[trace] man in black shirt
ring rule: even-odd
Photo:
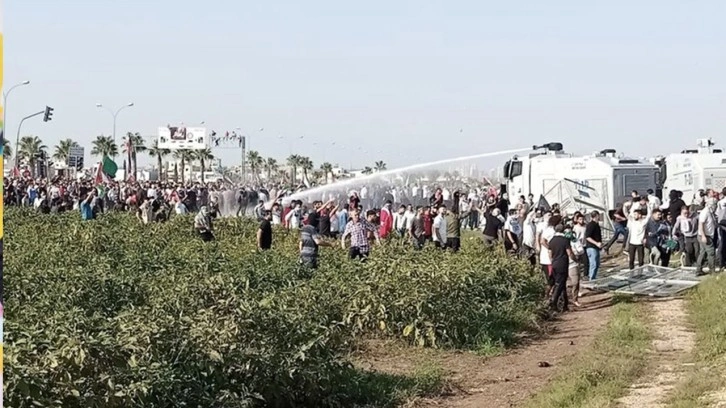
[[[607,254],[612,246],[617,240],[621,236],[623,236],[623,249],[627,248],[628,236],[628,231],[627,227],[628,219],[626,212],[625,214],[624,203],[623,205],[619,205],[617,210],[613,214],[612,220],[613,218],[614,233],[612,237],[609,241],[603,248]]]
[[[318,215],[318,230],[319,234],[323,237],[328,238],[332,237],[331,232],[331,224],[330,213],[332,209],[332,204],[328,203],[319,210]]]
[[[550,307],[556,311],[560,296],[564,301],[563,312],[568,310],[568,299],[566,287],[567,283],[569,263],[571,259],[574,261],[574,255],[571,248],[570,240],[563,235],[564,225],[561,223],[555,226],[555,234],[548,244],[548,250],[551,261],[552,271],[555,283],[555,287],[552,298],[550,302]]]
[[[483,237],[485,244],[492,246],[498,242],[499,234],[504,224],[499,217],[501,211],[497,208],[494,208],[493,210],[486,212],[484,217],[485,221],[485,226],[483,232]]]
[[[668,213],[675,221],[681,213],[682,208],[687,206],[685,202],[682,199],[682,192],[675,190],[671,190],[669,193],[668,209]]]
[[[268,210],[264,211],[262,220],[261,220],[259,228],[257,232],[257,245],[260,250],[267,250],[271,248],[272,240],[272,229],[270,219],[271,221],[271,211]]]
[[[315,209],[309,211],[308,215],[307,217],[308,221],[307,225],[314,227],[316,231],[319,231],[319,227],[320,217],[316,207]],[[318,204],[314,204],[315,207]]]
[[[585,246],[588,259],[588,276],[590,280],[596,279],[600,264],[600,252],[603,247],[601,228],[599,224],[600,215],[598,211],[593,211],[591,214],[591,221],[586,225],[585,234]]]

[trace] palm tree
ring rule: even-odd
[[[368,175],[373,173],[373,169],[371,167],[367,166],[362,170],[362,174]]]
[[[71,139],[60,140],[58,145],[55,146],[55,151],[52,157],[56,160],[60,162],[67,163],[70,156],[70,149],[74,147],[79,147],[79,144]]]
[[[332,179],[332,174],[333,168],[332,164],[328,162],[324,162],[326,163],[321,164],[320,168],[323,172],[323,177],[326,184],[329,181],[328,176],[330,174]]]
[[[214,159],[214,156],[210,148],[206,148],[202,149],[198,149],[193,152],[196,159],[200,162],[201,172],[201,182],[204,183],[205,181],[204,177],[205,167],[205,162],[208,162]]]
[[[326,177],[323,171],[321,170],[313,170],[312,173],[311,177],[312,177],[314,183],[317,184]]]
[[[133,173],[135,179],[137,175],[137,152],[144,152],[147,150],[144,139],[138,132],[134,133],[128,131],[124,139],[125,141],[123,151],[127,156],[129,163],[129,168],[133,163]],[[125,174],[129,174],[130,172]]]
[[[308,178],[308,172],[314,169],[314,165],[312,161],[309,157],[301,157],[300,160],[300,166],[303,171],[303,180],[307,180]]]
[[[277,172],[278,168],[278,166],[277,162],[274,158],[270,157],[265,160],[264,166],[266,173],[266,178],[267,182],[271,181],[273,172]]]
[[[259,173],[264,164],[264,159],[260,156],[259,152],[250,149],[247,153],[246,161],[252,175],[253,180],[259,183]]]
[[[180,161],[181,167],[181,183],[185,185],[185,169],[186,163],[193,160],[193,154],[192,150],[186,149],[181,149],[174,152],[173,156],[176,160]],[[176,162],[175,165],[175,182],[179,181],[178,180],[178,172]]]
[[[103,157],[104,156],[114,157],[118,155],[118,147],[114,141],[112,137],[108,136],[99,135],[92,143],[93,147],[91,151],[91,155]]]
[[[149,155],[157,159],[158,170],[159,174],[158,176],[160,181],[162,178],[163,158],[171,154],[171,150],[167,149],[163,149],[159,148],[158,144],[158,140],[155,140],[152,145],[147,151]],[[165,179],[169,177],[164,177]]]
[[[374,168],[376,172],[386,170],[386,163],[382,161],[376,161],[374,165]]]
[[[280,180],[282,182],[286,182],[286,181],[288,178],[288,174],[285,170],[279,169],[278,169],[276,173],[276,178]]]
[[[3,139],[3,149],[2,153],[4,158],[8,161],[12,156],[12,149],[10,143],[7,139]]]
[[[25,159],[31,169],[31,174],[35,176],[35,169],[38,157],[43,154],[46,154],[47,147],[43,143],[37,136],[25,136],[20,139],[17,151],[18,158]]]
[[[295,184],[297,180],[297,169],[300,164],[300,160],[301,158],[299,155],[293,154],[287,158],[287,163],[291,168],[291,180],[293,184]]]

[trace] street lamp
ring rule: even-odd
[[[117,116],[123,109],[134,106],[134,102],[131,102],[127,104],[120,107],[120,108],[115,111],[107,107],[106,107],[100,103],[97,103],[96,106],[98,108],[103,108],[107,110],[112,115],[113,119],[113,138],[114,144],[116,141],[116,120]]]
[[[12,86],[5,92],[3,92],[3,139],[5,134],[6,134],[5,129],[7,129],[6,117],[7,109],[7,100],[8,96],[12,90],[18,87],[31,84],[29,80],[25,80]],[[17,150],[17,145],[16,148]]]

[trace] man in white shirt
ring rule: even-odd
[[[536,264],[536,246],[535,242],[537,231],[537,223],[540,222],[540,218],[542,214],[538,211],[531,211],[526,216],[522,224],[522,236],[523,252],[533,266]]]
[[[703,264],[707,261],[709,268],[709,273],[715,273],[715,246],[716,240],[715,240],[717,224],[716,217],[717,201],[713,198],[708,198],[705,201],[703,210],[699,213],[698,238],[700,245],[700,250],[696,266],[696,275],[703,275]]]
[[[405,231],[406,231],[410,230],[413,224],[412,224],[416,214],[413,209],[413,205],[408,205],[404,214],[404,219],[405,223],[404,225]]]
[[[406,230],[405,206],[401,205],[398,210],[393,216],[393,229],[399,237],[405,236]]]
[[[155,186],[153,185],[151,185],[147,190],[147,198],[153,200],[157,198],[157,191]]]
[[[554,226],[561,222],[561,217],[548,214],[538,226],[542,230],[537,235],[539,251],[539,261],[547,286],[546,296],[550,297],[554,288],[554,279],[549,252],[549,241],[554,237],[555,233]]]
[[[368,198],[368,190],[367,186],[363,186],[360,190],[360,194],[359,195],[362,201],[363,200]]]
[[[301,216],[302,209],[301,208],[301,203],[297,202],[292,210],[287,214],[286,219],[286,223],[289,229],[296,230],[300,228]]]
[[[447,235],[447,222],[445,216],[447,211],[446,207],[443,205],[438,209],[438,213],[433,222],[433,240],[435,244],[438,248],[445,249],[446,245]]]
[[[60,188],[55,184],[50,187],[50,193],[51,201],[60,197]]]
[[[651,216],[650,206],[645,205],[638,208],[634,205],[631,209],[629,216],[628,253],[629,255],[629,268],[634,270],[635,259],[636,253],[638,257],[638,266],[644,266],[644,250],[646,242],[646,226]],[[647,208],[647,214],[643,214],[643,207]]]
[[[654,209],[662,207],[661,206],[661,200],[654,194],[654,190],[653,189],[649,189],[647,190],[648,196],[647,195],[648,202],[648,206],[651,212],[652,213]]]
[[[574,251],[578,259],[577,263],[583,268],[584,275],[588,273],[589,267],[589,260],[585,252],[586,240],[585,235],[586,229],[585,216],[579,212],[575,214],[572,231],[579,246],[578,247],[573,244]],[[577,248],[582,248],[581,252]]]

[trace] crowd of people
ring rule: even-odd
[[[430,245],[443,250],[460,251],[462,230],[477,230],[486,246],[502,246],[505,251],[528,260],[542,271],[551,305],[578,305],[580,278],[597,279],[601,261],[601,253],[609,254],[613,245],[622,240],[622,251],[628,255],[629,270],[647,263],[669,266],[673,254],[679,253],[682,265],[695,267],[697,274],[703,274],[705,265],[710,273],[726,267],[726,191],[702,191],[688,206],[678,191],[672,191],[664,203],[651,190],[643,194],[633,191],[631,199],[607,214],[596,211],[562,211],[557,204],[522,196],[512,201],[502,189],[483,185],[467,185],[461,181],[442,187],[412,183],[408,185],[378,183],[366,185],[355,191],[325,189],[317,196],[303,187],[291,188],[276,184],[268,186],[232,186],[221,182],[181,184],[170,182],[113,183],[99,186],[92,181],[5,178],[4,205],[32,207],[43,213],[79,211],[82,219],[91,221],[105,211],[133,211],[142,223],[163,222],[175,214],[195,214],[194,227],[202,240],[214,241],[213,219],[220,216],[252,216],[261,223],[257,232],[257,245],[261,251],[272,248],[274,227],[298,231],[301,264],[314,269],[318,266],[320,246],[333,246],[337,240],[352,259],[366,260],[375,244],[392,239],[408,241],[416,251]],[[603,228],[605,216],[610,218],[613,229],[609,240]]]

